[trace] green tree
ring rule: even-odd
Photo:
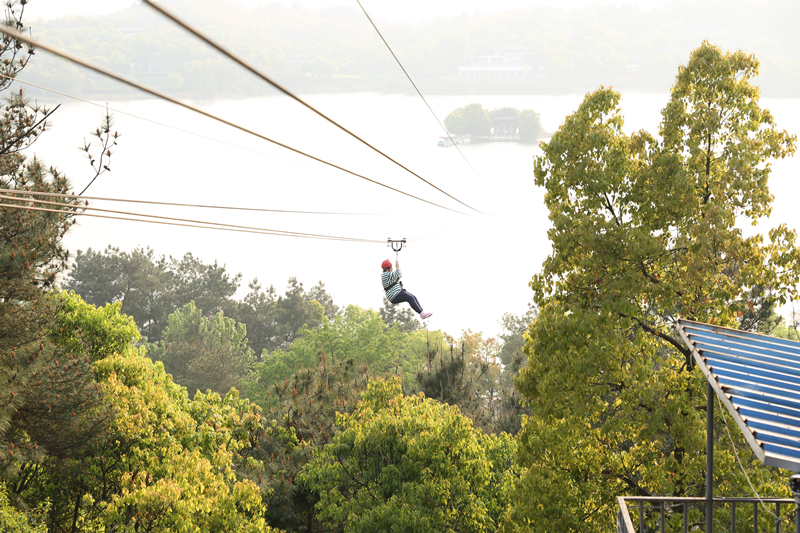
[[[479,104],[473,103],[452,112],[446,117],[444,122],[445,126],[450,133],[457,134],[469,134],[479,136],[489,136],[491,128],[491,120],[487,111]]]
[[[325,78],[334,76],[338,71],[338,65],[334,62],[326,58],[316,55],[304,61],[302,66],[303,72],[308,74],[313,77],[320,77]]]
[[[103,463],[97,459],[113,448],[110,427],[114,414],[99,388],[92,368],[93,364],[111,355],[122,354],[128,356],[139,352],[133,344],[141,338],[131,318],[119,314],[119,303],[99,309],[85,303],[74,293],[62,293],[53,299],[53,308],[59,310],[49,329],[47,345],[57,347],[58,361],[36,381],[36,402],[19,409],[27,424],[8,432],[18,452],[31,445],[38,453],[4,473],[14,496],[21,503],[20,507],[34,507],[49,501],[48,522],[55,531],[78,531],[100,519],[101,509],[84,501],[84,495],[98,496],[109,492],[114,483],[102,468]]]
[[[171,274],[168,301],[172,308],[170,312],[192,301],[207,313],[216,313],[229,310],[232,303],[232,298],[239,286],[242,278],[241,273],[231,276],[226,270],[225,265],[219,265],[215,260],[213,264],[205,264],[190,252],[186,252],[181,259],[170,257],[168,270]]]
[[[324,316],[334,320],[341,310],[334,302],[332,297],[325,288],[325,284],[320,280],[319,283],[306,292],[306,300],[314,300],[322,305]]]
[[[223,265],[204,263],[188,252],[181,259],[157,257],[150,248],[143,249],[138,247],[129,253],[110,246],[100,253],[89,248],[86,252],[78,251],[65,285],[66,290],[73,290],[94,306],[121,301],[123,312],[133,317],[142,333],[148,341],[154,343],[160,340],[169,314],[191,301],[195,301],[199,307],[209,313],[230,310],[234,305],[231,299],[239,286],[241,275],[230,276]]]
[[[291,277],[288,282],[288,286],[285,294],[277,299],[275,306],[276,320],[278,324],[277,340],[279,349],[288,347],[298,335],[302,327],[314,328],[318,326],[323,318],[325,310],[321,302],[308,298],[301,282],[297,282],[297,278]]]
[[[396,324],[401,332],[412,332],[420,329],[422,325],[415,312],[410,308],[393,304],[384,296],[383,303],[379,310],[380,315],[388,328]]]
[[[319,518],[330,527],[351,532],[385,531],[389,532],[496,531],[510,505],[509,494],[516,472],[514,465],[514,441],[506,435],[485,435],[472,427],[472,423],[453,406],[448,406],[422,396],[403,397],[399,377],[388,382],[378,379],[372,381],[354,413],[337,415],[337,424],[343,429],[312,460],[299,475],[300,484],[317,493],[320,501],[316,504]]]
[[[271,493],[268,506],[271,525],[289,530],[314,531],[315,512],[312,506],[317,500],[312,493],[296,483],[297,475],[320,448],[328,444],[339,429],[336,425],[336,413],[353,413],[362,392],[366,391],[371,373],[365,365],[357,365],[350,359],[332,361],[322,352],[320,361],[314,366],[302,366],[281,382],[267,385],[261,382],[252,383],[246,388],[247,395],[264,409],[265,417],[273,421],[247,454],[265,464],[266,473],[258,482]]]
[[[525,343],[524,334],[539,313],[533,304],[529,304],[526,312],[520,315],[516,315],[511,313],[505,313],[501,318],[500,323],[503,329],[499,336],[502,345],[499,352],[500,361],[505,366],[512,366],[515,360],[524,355],[522,353]]]
[[[551,55],[546,61],[546,67],[548,76],[557,79],[567,76],[570,72],[570,65],[566,58],[560,55]]]
[[[130,252],[121,252],[119,248],[109,246],[101,252],[95,251],[90,248],[85,251],[78,251],[64,286],[80,295],[87,303],[97,306],[120,301],[122,311],[134,318],[139,329],[149,341],[156,342],[164,326],[164,319],[172,310],[168,308],[163,296],[168,292],[169,278],[167,262],[164,256],[157,258],[152,249],[136,248]]]
[[[0,531],[6,532],[23,533],[47,533],[46,516],[48,508],[46,503],[41,504],[35,509],[31,509],[26,512],[21,511],[10,503],[7,490],[4,483],[0,480]]]
[[[405,351],[407,337],[396,327],[386,329],[386,325],[377,312],[350,305],[334,319],[323,318],[321,325],[314,329],[303,327],[297,337],[286,351],[277,350],[255,365],[256,374],[259,382],[268,387],[282,382],[302,367],[310,368],[316,366],[322,359],[323,354],[330,362],[350,360],[359,365],[366,365],[374,372],[384,373],[405,371],[412,372],[420,365],[421,359],[408,356]]]
[[[520,112],[518,109],[510,107],[502,107],[504,108],[493,109],[489,114],[490,118],[499,117],[514,117],[518,116]]]
[[[168,324],[163,333],[163,340],[157,345],[151,345],[150,355],[155,360],[162,361],[167,372],[171,374],[176,382],[186,387],[192,393],[209,389],[222,394],[233,388],[241,389],[250,372],[250,367],[254,360],[253,352],[247,345],[246,326],[224,315],[222,311],[210,316],[203,316],[203,312],[192,301],[170,315],[168,319]]]
[[[455,340],[448,336],[439,337],[438,332],[423,332],[426,336],[423,350],[427,359],[415,374],[414,390],[445,403],[458,406],[463,414],[469,418],[475,426],[488,433],[515,433],[519,428],[521,417],[519,398],[513,387],[504,384],[513,378],[504,375],[505,371],[499,357],[500,343],[494,338],[484,339],[482,334],[466,330],[459,339]],[[433,336],[433,342],[427,339]]]
[[[107,494],[105,501],[99,502],[93,497],[85,497],[86,503],[101,504],[105,523],[121,531],[186,532],[236,531],[259,532],[270,531],[263,517],[265,507],[258,485],[248,478],[240,479],[237,475],[242,459],[238,452],[250,446],[253,435],[261,432],[261,419],[257,408],[232,391],[223,398],[214,393],[197,395],[190,401],[185,389],[172,382],[160,363],[154,363],[147,357],[137,356],[111,356],[97,363],[96,371],[105,393],[118,410],[112,429],[117,445],[100,459],[110,470],[103,475],[114,478],[119,489]],[[258,468],[251,458],[249,468]]]
[[[58,274],[64,271],[69,254],[62,244],[62,238],[74,222],[73,214],[78,207],[78,201],[47,195],[34,197],[54,202],[63,211],[58,213],[32,210],[30,191],[57,195],[70,192],[69,182],[64,175],[35,158],[29,159],[21,152],[39,138],[46,128],[50,113],[44,107],[32,104],[24,91],[18,90],[7,97],[0,113],[0,188],[9,190],[0,201],[0,475],[5,480],[13,478],[23,469],[43,461],[48,454],[67,455],[82,447],[91,436],[86,425],[80,425],[81,417],[92,413],[97,397],[89,385],[88,362],[50,343],[47,337],[53,327],[59,304],[54,297],[54,283]],[[26,66],[33,51],[12,39],[6,39],[0,43],[0,90],[8,89],[12,79]],[[24,4],[9,1],[2,24],[23,29],[22,18]],[[11,504],[19,503],[19,493],[15,485],[8,484]]]
[[[59,311],[49,337],[53,342],[80,356],[87,357],[93,362],[115,354],[129,354],[137,351],[135,347],[141,340],[141,336],[133,319],[129,316],[121,314],[121,302],[110,304],[103,307],[97,307],[87,303],[78,295],[73,292],[63,292],[58,296]]]
[[[65,348],[64,366],[72,366],[71,358],[91,361],[91,386],[114,411],[95,422],[87,408],[61,417],[59,427],[47,426],[50,441],[36,439],[38,432],[31,432],[31,440],[44,448],[38,461],[29,460],[15,469],[6,469],[3,476],[20,508],[38,508],[42,502],[50,502],[47,521],[53,531],[96,531],[106,526],[124,531],[135,531],[137,526],[152,531],[268,531],[264,519],[269,482],[262,493],[260,474],[265,473],[265,466],[249,452],[262,440],[276,435],[263,420],[258,407],[240,398],[235,391],[224,396],[198,393],[192,401],[184,388],[174,383],[160,364],[152,362],[135,344],[140,338],[132,318],[119,314],[119,302],[99,309],[87,304],[73,293],[60,295],[61,306],[50,335],[51,342]],[[84,428],[81,446],[55,448],[51,443],[64,441],[76,425]],[[76,407],[71,397],[62,393],[63,406],[50,407],[54,412]],[[21,445],[11,450],[24,450],[25,440],[14,440]],[[83,401],[91,406],[90,398],[82,390]],[[42,427],[51,416],[41,416]],[[94,410],[104,415],[101,404]],[[38,514],[30,515],[32,525]]]
[[[161,81],[161,83],[166,89],[171,90],[177,90],[182,88],[185,82],[183,77],[180,73],[174,72],[164,77]]]
[[[534,414],[526,420],[519,438],[520,458],[529,471],[518,487],[511,530],[606,531],[612,528],[616,498],[620,494],[697,496],[704,494],[705,412],[695,407],[705,403],[705,380],[674,330],[676,319],[683,317],[735,327],[749,307],[751,286],[767,287],[781,303],[800,275],[794,232],[782,226],[772,230],[767,241],[761,234],[746,238],[736,224],[737,217],[753,222],[769,214],[772,199],[767,186],[771,160],[793,154],[796,138],[776,129],[772,115],[758,105],[759,90],[748,82],[757,74],[758,60],[744,52],[724,53],[705,42],[679,71],[657,138],[645,132],[623,134],[618,92],[602,88],[590,94],[543,148],[545,154],[534,161],[536,183],[548,189],[545,199],[553,226],[548,233],[554,249],[531,284],[540,314],[530,328],[526,351],[530,359],[517,382]],[[715,474],[727,482],[717,486],[717,495],[736,495],[749,490],[730,453],[723,430],[718,432]],[[782,494],[784,481],[778,472],[748,463],[760,494]]]
[[[229,316],[246,325],[250,344],[258,360],[262,361],[271,353],[280,348],[286,349],[298,333],[302,326],[317,327],[323,316],[333,319],[341,312],[326,289],[322,280],[308,291],[304,290],[301,283],[291,277],[284,297],[279,297],[273,286],[264,290],[256,277],[249,285],[250,290],[243,300],[232,306]]]
[[[532,110],[528,109],[522,111],[518,117],[518,124],[520,140],[524,142],[530,142],[535,143],[545,133],[540,121],[540,115]]]
[[[523,415],[531,416],[531,410],[525,403],[514,381],[528,362],[528,358],[523,351],[525,343],[525,333],[538,314],[537,309],[530,303],[528,309],[525,314],[517,315],[509,313],[504,314],[500,322],[504,330],[498,335],[501,345],[498,355],[502,368],[499,378],[500,400],[498,407],[499,417],[497,428],[510,434],[515,435],[520,431]]]
[[[257,360],[261,361],[264,354],[268,354],[276,349],[279,343],[278,338],[278,326],[275,306],[277,299],[277,293],[272,285],[267,290],[263,289],[257,278],[248,284],[250,290],[245,297],[235,308],[232,315],[237,321],[245,324],[248,334],[248,340]]]

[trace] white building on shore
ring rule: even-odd
[[[527,78],[534,75],[532,66],[522,64],[522,58],[530,49],[524,46],[502,46],[494,49],[494,55],[468,56],[463,57],[462,63],[459,67],[459,77],[474,78]]]

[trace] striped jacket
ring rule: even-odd
[[[397,270],[392,272],[382,272],[381,279],[382,277],[382,285],[388,300],[391,301],[402,292],[403,288],[402,283],[399,281],[401,277],[401,272]]]

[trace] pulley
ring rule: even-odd
[[[387,241],[387,246],[391,247],[391,249],[397,253],[403,249],[403,246],[407,244],[406,238],[399,240],[394,240],[390,238]]]

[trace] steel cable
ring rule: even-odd
[[[256,150],[248,148],[215,138],[207,136],[188,130],[160,122],[117,109],[107,107],[107,106],[49,88],[27,81],[11,77],[4,74],[0,73],[0,77],[27,85],[81,102],[144,121],[177,131],[222,144],[271,158],[312,169],[333,174],[333,172],[294,161]]]
[[[486,188],[484,180],[471,164],[455,142],[446,128],[440,120],[400,61],[364,7],[359,0],[356,0],[362,11],[365,15],[405,75],[425,104],[453,145],[476,176]]]
[[[101,212],[158,219],[196,224],[200,224],[258,231],[273,234],[277,234],[291,236],[303,236],[336,240],[351,240],[369,242],[382,242],[382,241],[325,235],[274,229],[253,227],[221,223],[163,216],[113,210],[84,206],[75,206],[68,209],[92,210]],[[64,206],[64,204],[50,201],[16,197],[12,196],[0,195],[0,200],[9,200],[17,202],[24,202],[56,206]],[[11,204],[0,204],[9,208]]]
[[[19,83],[27,85],[87,104],[102,108],[115,113],[124,115],[160,126],[232,147],[314,170],[332,174],[332,171],[315,167],[248,148],[221,140],[150,119],[128,112],[113,108],[72,95],[0,73],[0,77]],[[425,211],[398,213],[359,213],[337,212],[322,212],[249,208],[214,206],[205,205],[177,204],[120,199],[90,197],[83,195],[78,195],[83,198],[110,201],[116,201],[136,203],[152,203],[156,204],[208,208],[257,211],[308,214],[333,215],[386,216],[413,214],[418,214]],[[0,189],[3,193],[13,191]],[[29,194],[50,194],[48,193],[34,193]]]
[[[58,209],[52,209],[40,207],[0,203],[0,208],[5,208],[65,214],[71,216],[83,216],[116,220],[140,222],[204,229],[211,229],[264,235],[268,235],[326,240],[384,244],[383,240],[377,240],[309,234],[294,232],[283,232],[279,230],[272,230],[256,228],[249,229],[245,226],[241,226],[199,221],[195,224],[176,222],[184,219],[180,219],[133,213],[130,215],[135,216],[158,218],[167,220],[154,220],[113,216]],[[96,208],[75,207],[67,209],[94,209],[100,211],[109,211]],[[29,202],[31,200],[20,200]],[[116,213],[116,211],[109,212]]]
[[[272,86],[330,123],[414,176],[433,188],[464,206],[482,215],[486,214],[462,201],[430,182],[343,126],[312,106],[308,103],[265,75],[245,60],[214,41],[172,13],[150,0],[141,0],[146,4],[190,33]]]
[[[91,200],[131,203],[137,203],[151,205],[159,205],[179,207],[205,208],[212,209],[231,210],[261,212],[269,212],[295,214],[333,215],[354,216],[385,216],[394,215],[391,213],[363,213],[341,212],[328,212],[284,210],[230,206],[221,206],[198,204],[190,204],[141,200],[98,197],[79,195],[29,191],[22,191],[15,189],[4,189],[0,188],[0,193],[21,193],[38,196],[42,196],[72,198],[79,198]]]
[[[477,216],[432,202],[382,183],[292,147],[194,106],[154,89],[122,76],[58,48],[39,41],[35,41],[14,29],[0,25],[0,31],[10,37],[34,47],[39,48],[120,82],[162,99],[229,126],[308,158],[398,193],[446,210],[468,216]]]

